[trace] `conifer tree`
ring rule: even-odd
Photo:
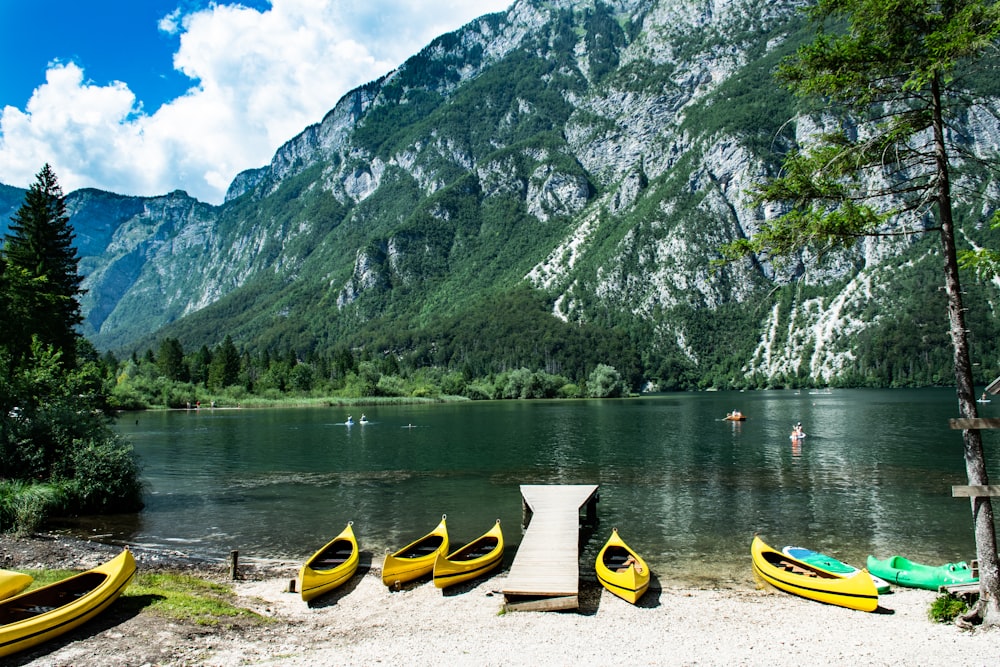
[[[208,371],[208,387],[214,389],[220,389],[239,383],[240,355],[233,342],[231,336],[227,335],[221,345],[214,351]]]
[[[68,366],[75,364],[75,349],[79,334],[76,328],[83,320],[78,299],[84,292],[79,288],[83,278],[77,272],[79,258],[73,245],[74,235],[67,216],[64,196],[52,169],[47,163],[36,176],[36,180],[30,187],[21,206],[12,218],[3,251],[7,265],[5,274],[21,278],[7,281],[12,307],[26,318],[20,327],[24,335],[10,342],[15,361],[27,352],[32,334],[61,352],[63,362]]]
[[[790,255],[807,246],[820,249],[850,244],[860,237],[936,232],[940,241],[959,413],[963,418],[976,418],[977,408],[957,256],[956,223],[952,209],[952,176],[962,134],[949,127],[949,122],[977,103],[974,93],[962,84],[962,75],[1000,46],[1000,4],[986,0],[815,0],[808,9],[817,31],[816,39],[804,46],[778,70],[780,79],[804,100],[821,102],[821,121],[841,120],[840,127],[818,134],[785,157],[781,173],[760,187],[759,204],[777,203],[788,210],[766,222],[752,238],[737,240],[722,249],[726,257]],[[1000,625],[1000,576],[993,511],[990,497],[974,497],[972,509],[981,575],[981,601],[967,620],[978,618],[988,625]],[[963,430],[965,464],[969,486],[989,485],[980,430]]]

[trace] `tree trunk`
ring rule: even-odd
[[[954,364],[959,412],[962,418],[976,418],[977,410],[957,259],[951,203],[948,160],[945,142],[939,79],[935,77],[932,82],[937,184],[937,201],[940,226],[951,337],[954,351]],[[971,502],[980,572],[980,600],[972,615],[978,617],[984,625],[1000,626],[1000,577],[992,503],[989,497],[972,497]],[[977,429],[963,430],[964,453],[968,485],[989,485],[981,434]]]

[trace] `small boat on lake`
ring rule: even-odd
[[[307,602],[342,585],[357,571],[359,563],[359,547],[352,527],[354,522],[349,522],[343,531],[318,551],[304,563],[299,572],[299,588],[302,599]]]
[[[426,535],[397,551],[386,555],[382,570],[382,580],[385,585],[397,587],[426,575],[431,574],[438,554],[447,555],[449,542],[446,524],[446,515],[443,515],[441,520],[437,527]]]
[[[784,554],[834,573],[848,575],[856,573],[860,570],[831,556],[802,547],[792,546],[786,546],[781,550]],[[888,582],[873,574],[869,573],[879,594],[889,594],[891,589]]]
[[[615,527],[611,535],[597,556],[595,566],[598,579],[605,588],[615,595],[633,604],[647,591],[650,581],[650,571],[644,560],[622,540]]]
[[[881,561],[870,554],[867,559],[868,570],[879,577],[898,585],[935,591],[944,586],[976,583],[979,575],[965,562],[946,563],[939,566],[931,566],[915,562],[898,555]]]
[[[746,416],[739,411],[735,411],[728,413],[724,420],[729,421],[741,421],[746,420]]]
[[[766,582],[777,588],[796,595],[825,603],[868,612],[874,611],[878,606],[878,592],[868,572],[860,571],[850,575],[831,572],[774,550],[755,535],[752,543],[751,552],[754,572]]]
[[[436,587],[443,588],[467,581],[489,573],[501,565],[504,551],[504,541],[499,518],[493,527],[480,537],[448,555],[437,553],[433,568],[433,580]]]
[[[0,570],[0,600],[8,598],[19,593],[29,586],[33,582],[33,577],[27,574],[8,570]]]
[[[0,601],[0,656],[7,656],[34,646],[71,630],[96,616],[110,606],[128,586],[136,571],[136,562],[127,548],[118,556],[102,565],[60,581]]]

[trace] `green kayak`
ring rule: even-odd
[[[867,569],[872,574],[899,585],[936,591],[942,586],[961,584],[976,583],[978,578],[966,562],[947,563],[939,566],[930,566],[914,562],[897,555],[881,561],[869,555],[867,559]]]
[[[806,548],[794,546],[786,546],[782,550],[786,555],[832,573],[849,576],[859,571],[857,568],[825,554]],[[881,578],[869,572],[877,591],[880,595],[890,593],[890,584]]]

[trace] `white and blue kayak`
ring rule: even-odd
[[[835,574],[849,575],[859,571],[859,569],[830,556],[803,547],[791,546],[786,546],[781,550],[787,556]],[[879,595],[890,593],[890,586],[888,582],[881,578],[869,573]]]

